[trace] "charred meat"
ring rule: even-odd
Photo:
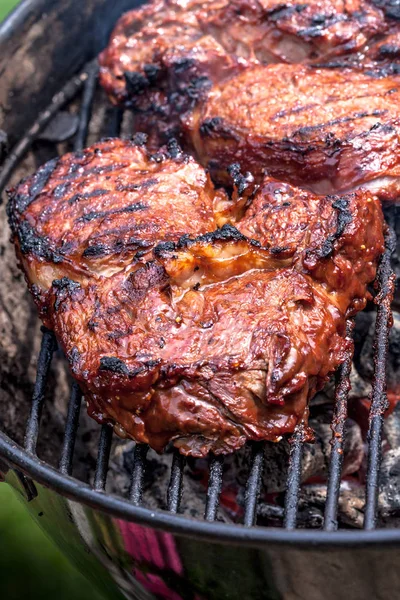
[[[284,4],[277,0],[253,0],[249,2],[217,0],[183,2],[179,0],[155,0],[149,4],[124,14],[117,24],[107,48],[100,56],[101,82],[113,103],[132,108],[136,114],[135,131],[144,131],[150,135],[153,146],[180,132],[179,116],[204,98],[212,86],[220,83],[249,66],[279,62],[289,63],[325,61],[360,50],[375,36],[385,34],[388,30],[387,18],[381,9],[363,0],[316,0]]]
[[[345,334],[347,318],[365,306],[367,284],[374,279],[377,261],[383,247],[383,218],[379,202],[366,191],[357,191],[342,197],[318,197],[266,177],[260,188],[240,194],[240,177],[233,167],[237,187],[231,199],[215,190],[203,169],[175,148],[152,157],[133,142],[112,140],[49,163],[10,192],[9,215],[16,251],[44,323],[54,330],[69,360],[71,371],[83,388],[90,414],[100,422],[111,422],[118,432],[161,451],[171,440],[185,455],[204,456],[207,452],[228,453],[242,446],[246,440],[277,440],[307,418],[309,400],[341,362],[350,343]]]
[[[252,68],[224,84],[215,87],[206,102],[199,104],[186,120],[186,133],[201,162],[221,181],[226,181],[226,168],[232,163],[239,163],[243,171],[250,171],[259,181],[265,172],[294,184],[307,187],[317,193],[334,193],[347,191],[363,186],[378,194],[381,198],[393,199],[399,196],[400,150],[400,77],[393,75],[381,77],[348,69],[316,69],[308,66],[279,64]]]

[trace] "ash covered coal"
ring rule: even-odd
[[[400,447],[397,447],[386,452],[383,457],[381,465],[380,480],[380,489],[379,498],[380,514],[383,519],[393,515],[400,518]]]
[[[154,510],[167,510],[167,492],[171,473],[172,451],[160,455],[149,449],[145,470],[142,502],[144,507]],[[200,519],[204,517],[206,502],[206,484],[203,480],[207,469],[196,470],[185,467],[184,472],[182,491],[179,513],[185,516]],[[127,441],[116,444],[110,464],[112,475],[109,480],[108,492],[129,496],[130,478],[133,468],[135,442]],[[227,523],[232,521],[225,510],[220,506],[216,520]]]
[[[373,359],[374,345],[375,321],[375,313],[364,312],[359,314],[356,319],[354,364],[357,371],[361,378],[367,382],[372,382],[374,365]],[[387,386],[388,392],[396,395],[400,400],[400,312],[393,311],[393,324],[390,332],[389,339],[387,365]]]
[[[331,421],[332,417],[331,406],[326,405],[326,409],[310,419],[310,425],[315,433],[315,442],[304,446],[302,461],[302,483],[314,478],[326,479],[328,473],[332,436]],[[263,478],[263,489],[266,494],[275,494],[285,491],[290,448],[289,440],[285,439],[278,444],[267,443],[265,451],[265,464]],[[347,475],[357,472],[361,465],[364,455],[364,444],[359,425],[349,418],[346,423],[346,437],[344,451],[343,474]],[[225,469],[224,482],[229,485],[236,485],[241,489],[246,483],[250,467],[251,451],[248,446],[225,458]]]

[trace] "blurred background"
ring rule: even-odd
[[[0,600],[104,600],[97,592],[70,564],[33,521],[10,487],[6,484],[0,482]],[[16,0],[0,0],[0,23],[18,2]]]

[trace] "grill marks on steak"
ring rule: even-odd
[[[252,196],[233,195],[231,200],[214,190],[203,170],[186,157],[153,159],[131,142],[109,141],[51,163],[11,192],[9,215],[18,255],[45,324],[53,328],[84,391],[90,414],[100,422],[111,421],[119,433],[147,443],[160,452],[170,440],[185,454],[201,456],[208,452],[227,453],[243,445],[247,439],[277,439],[307,417],[307,401],[340,363],[349,344],[345,337],[346,318],[365,305],[366,285],[373,279],[383,244],[383,218],[379,203],[363,190],[343,197],[320,198],[268,178]],[[110,251],[89,257],[86,250],[98,243],[99,235]],[[134,234],[141,244],[126,241]],[[100,217],[84,218],[94,210]],[[139,202],[147,208],[131,210]],[[116,246],[116,236],[124,242]]]
[[[206,97],[213,84],[221,83],[249,66],[279,62],[312,62],[316,60],[330,61],[335,56],[357,51],[373,37],[387,32],[388,28],[383,11],[363,0],[327,0],[286,4],[276,0],[244,1],[209,0],[205,2],[182,2],[174,0],[156,0],[142,8],[128,12],[117,23],[108,46],[100,56],[100,80],[113,103],[132,108],[136,114],[136,130],[149,132],[153,146],[180,132],[180,115]]]
[[[226,168],[233,162],[239,163],[243,171],[248,170],[260,181],[264,172],[297,185],[303,185],[319,193],[332,193],[350,190],[362,186],[369,186],[382,197],[391,199],[398,196],[400,112],[400,79],[394,76],[381,78],[351,70],[314,69],[303,65],[281,65],[251,68],[226,83],[214,88],[207,102],[199,104],[186,121],[186,132],[200,160],[219,181],[227,181]]]
[[[187,233],[208,232],[216,227],[212,204],[218,195],[205,172],[193,159],[178,153],[175,159],[161,153],[153,157],[135,143],[115,139],[102,142],[82,152],[64,156],[41,169],[35,177],[20,184],[10,204],[11,223],[19,245],[24,268],[30,271],[30,282],[45,292],[54,280],[66,276],[83,284],[91,278],[106,277],[125,269],[131,270],[147,259],[152,249],[161,239],[172,241]]]

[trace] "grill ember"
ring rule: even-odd
[[[382,487],[379,495],[380,505],[379,524],[384,526],[386,518],[399,514],[394,489],[398,458],[399,412],[396,408],[384,423],[383,416],[387,409],[386,394],[386,373],[388,369],[388,396],[391,401],[398,397],[398,360],[399,333],[397,316],[388,351],[387,343],[391,319],[390,305],[394,283],[389,261],[396,243],[390,230],[386,238],[386,249],[379,267],[376,282],[377,317],[368,312],[358,319],[354,334],[356,346],[354,364],[347,358],[337,372],[335,392],[332,383],[312,401],[310,420],[317,434],[316,445],[306,443],[303,429],[298,428],[290,441],[275,445],[267,443],[256,444],[226,458],[212,457],[209,462],[192,459],[186,460],[175,451],[161,458],[149,452],[145,445],[118,441],[112,449],[112,428],[102,425],[96,464],[92,470],[83,474],[80,466],[79,453],[85,444],[92,455],[97,453],[87,441],[91,426],[81,414],[81,428],[77,428],[81,397],[78,388],[73,385],[67,416],[64,442],[61,452],[60,470],[65,474],[74,473],[90,480],[95,490],[105,490],[108,470],[107,489],[128,495],[132,503],[200,516],[205,504],[205,517],[209,520],[219,518],[252,524],[259,518],[260,523],[274,525],[284,523],[286,527],[322,525],[330,531],[340,525],[371,528],[376,525],[379,487],[378,479],[381,443],[383,439]],[[96,70],[90,68],[88,75],[80,78],[80,82],[86,82],[82,100],[79,128],[73,150],[81,150],[89,133],[88,143],[96,142],[102,135],[118,135],[122,123],[122,135],[131,132],[130,114],[123,117],[120,110],[108,111],[101,92],[95,92]],[[37,382],[25,440],[25,448],[31,453],[42,450],[42,438],[39,434],[39,419],[45,395],[46,379],[51,370],[50,364],[55,347],[53,335],[45,330],[39,362]],[[65,131],[57,131],[58,114],[54,120],[56,133],[49,127],[35,142],[32,158],[42,165],[44,153],[47,159],[66,150]],[[4,179],[17,162],[19,149],[4,166]],[[397,224],[395,210],[387,210],[388,221],[393,227]],[[63,112],[70,127],[74,119]],[[88,118],[92,111],[94,116],[89,124]]]

